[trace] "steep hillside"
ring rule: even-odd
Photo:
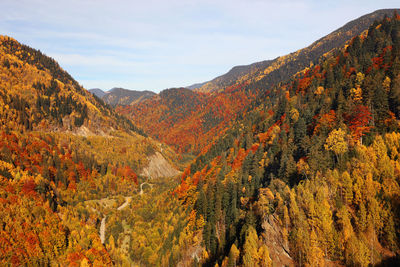
[[[8,127],[14,130],[63,131],[70,131],[83,134],[105,134],[113,130],[132,130],[140,132],[129,120],[117,114],[108,106],[81,87],[77,82],[52,59],[45,56],[41,52],[19,43],[10,37],[0,36],[0,98],[1,104],[0,117],[2,121],[0,126],[3,130]],[[10,121],[14,121],[15,125],[9,125]]]
[[[243,66],[234,66],[229,72],[203,84],[196,85],[193,89],[203,92],[209,92],[222,90],[227,87],[244,81],[258,79],[266,76],[269,81],[270,85],[286,80],[299,71],[309,66],[311,62],[315,63],[318,58],[331,50],[342,46],[354,36],[358,35],[367,29],[374,20],[379,20],[387,16],[392,16],[396,9],[383,9],[363,16],[348,23],[342,27],[328,35],[318,40],[309,46],[305,48],[285,56],[279,57],[273,60],[267,60]]]
[[[314,64],[305,66],[276,61],[270,75],[256,71],[222,90],[203,93],[183,88],[168,89],[138,104],[117,107],[118,112],[131,115],[134,123],[85,90],[51,58],[8,37],[0,38],[0,266],[266,266],[378,266],[388,264],[399,266],[400,238],[400,16],[396,14],[365,26],[365,30],[341,46],[313,59]],[[172,144],[178,151],[197,153],[196,157],[178,178],[177,164],[192,157],[177,156],[172,149],[142,134],[136,124],[153,136]],[[292,76],[278,76],[286,71],[293,72]],[[241,73],[244,69],[238,68],[234,72]]]
[[[147,133],[153,137],[165,143],[174,147],[178,152],[185,153],[198,153],[204,147],[213,141],[218,135],[222,134],[231,121],[237,118],[239,113],[244,110],[255,96],[252,92],[243,90],[243,86],[233,86],[222,92],[215,94],[206,94],[197,92],[184,88],[177,88],[164,90],[158,95],[150,99],[136,105],[130,106],[119,106],[116,110],[122,114],[129,116],[135,123]]]
[[[365,34],[353,38],[349,44],[338,51],[321,59],[320,63],[292,77],[290,81],[269,88],[269,92],[258,99],[258,104],[211,146],[200,154],[184,173],[180,187],[175,191],[190,212],[189,221],[176,243],[180,248],[173,256],[176,264],[189,265],[196,261],[205,266],[271,266],[276,265],[303,266],[359,266],[399,264],[400,230],[400,160],[398,152],[400,148],[400,15],[373,23]]]
[[[88,91],[96,96],[101,99],[104,95],[107,95],[105,94],[107,93],[102,90],[98,88],[92,88],[94,89],[89,89]]]
[[[91,89],[88,91],[94,94],[101,99],[106,103],[113,106],[120,105],[133,105],[141,102],[152,97],[152,96],[157,95],[153,92],[149,91],[140,91],[130,90],[122,88],[113,88],[110,90],[105,92],[100,89]]]
[[[160,149],[161,145],[143,135],[142,131],[135,126],[130,120],[118,114],[108,105],[82,88],[79,84],[52,59],[42,54],[41,52],[19,43],[12,38],[3,36],[0,40],[0,101],[1,105],[0,112],[0,130],[7,131],[36,131],[52,133],[57,135],[70,134],[87,138],[99,139],[98,143],[93,140],[92,145],[100,146],[105,142],[119,150],[129,147],[136,149],[126,152],[130,156],[126,158],[126,162],[135,154],[151,154]],[[119,141],[119,137],[129,140],[129,145]],[[136,172],[146,165],[136,163]],[[164,155],[170,153],[166,146]],[[139,148],[139,143],[143,144],[144,149]],[[118,161],[119,157],[115,155],[113,159]],[[146,163],[146,156],[141,160]],[[113,137],[109,143],[108,137]],[[137,159],[138,155],[133,157]]]
[[[187,89],[179,89],[179,94],[167,90],[159,96],[130,107],[118,107],[117,111],[128,116],[149,135],[174,147],[176,151],[197,154],[217,137],[222,135],[229,126],[233,120],[240,118],[250,107],[252,103],[257,102],[262,95],[270,93],[269,88],[274,85],[286,81],[293,75],[310,66],[310,62],[317,64],[320,56],[328,55],[330,51],[343,45],[354,36],[368,29],[373,20],[382,17],[386,14],[393,14],[394,10],[380,10],[362,17],[349,23],[327,36],[315,42],[310,46],[289,55],[273,60],[253,64],[248,67],[236,67],[223,79],[221,85],[214,86],[215,82],[209,83],[210,89],[207,84],[201,88],[209,88],[205,90],[200,89],[189,93]],[[172,97],[178,97],[174,101]],[[247,72],[250,67],[251,72]]]
[[[184,87],[191,90],[194,90],[199,88],[206,84],[208,82],[202,82],[204,83],[199,83],[193,84],[189,86]]]
[[[85,90],[66,72],[55,61],[36,50],[21,44],[9,37],[1,36],[0,41],[0,200],[1,204],[0,233],[0,265],[13,265],[44,266],[61,264],[75,266],[83,265],[110,266],[115,258],[109,254],[99,237],[98,230],[104,215],[97,205],[88,206],[87,201],[99,201],[105,198],[117,198],[123,196],[139,194],[139,182],[146,181],[148,177],[137,174],[144,173],[152,177],[169,177],[178,173],[176,169],[177,157],[171,149],[145,136],[126,118],[117,114],[105,103]],[[154,158],[163,162],[164,169],[154,168]],[[160,173],[163,169],[169,173]]]

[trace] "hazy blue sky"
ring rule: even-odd
[[[227,1],[213,0],[194,1],[188,0],[144,0],[138,1],[108,0],[0,0],[0,34],[8,35],[52,57],[80,83],[86,88],[98,87],[104,89],[120,86],[131,89],[160,91],[165,88],[188,85],[209,80],[228,71],[232,66],[247,64],[283,55],[304,47],[323,36],[340,27],[349,21],[377,9],[399,7],[399,1],[372,0],[344,1],[340,0],[330,1],[319,0],[307,1],[231,0]]]

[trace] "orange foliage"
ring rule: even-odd
[[[361,137],[366,133],[369,132],[372,127],[371,126],[367,126],[372,117],[368,107],[366,106],[360,105],[356,105],[358,106],[354,107],[351,113],[345,115],[345,118],[352,135],[353,139],[356,143],[360,142]]]
[[[291,92],[287,91],[285,93],[285,97],[289,102],[290,100],[290,93]]]
[[[334,127],[336,120],[336,114],[334,110],[330,110],[330,112],[326,114],[319,115],[319,119],[318,116],[314,118],[318,120],[317,124],[314,128],[314,130],[313,134],[315,135],[319,134],[320,131],[322,127],[326,127],[330,129]]]
[[[174,147],[177,152],[183,153],[190,152],[199,153],[219,136],[225,132],[231,121],[235,119],[238,113],[242,112],[257,95],[242,89],[245,84],[236,84],[226,88],[223,92],[207,93],[202,93],[191,91],[187,89],[172,89],[161,92],[159,96],[142,102],[134,106],[121,106],[117,107],[117,111],[123,114],[130,116],[136,125],[145,130],[145,132],[158,139]]]
[[[255,143],[251,146],[250,150],[254,153],[256,152],[260,145],[259,143]]]
[[[22,192],[27,195],[29,195],[36,196],[37,194],[35,190],[36,185],[33,179],[26,180],[22,187]]]
[[[304,94],[306,89],[309,87],[312,81],[312,78],[310,77],[305,77],[300,80],[299,79],[298,88],[296,92],[296,93],[300,92]]]
[[[232,170],[239,170],[242,165],[243,161],[247,155],[248,153],[245,149],[241,148],[240,149],[238,152],[237,156],[234,160],[231,166],[232,166]]]
[[[135,172],[130,167],[126,165],[126,166],[119,168],[118,168],[116,172],[117,176],[119,176],[127,180],[136,183],[134,184],[138,184],[137,176]]]

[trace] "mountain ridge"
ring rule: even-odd
[[[234,66],[233,68],[226,73],[215,78],[208,82],[192,85],[194,89],[203,92],[211,92],[221,90],[226,87],[232,85],[239,80],[246,80],[246,76],[252,75],[255,76],[259,75],[262,76],[268,75],[279,72],[278,79],[286,79],[295,73],[287,67],[281,65],[280,61],[285,58],[288,58],[292,65],[293,64],[301,63],[303,68],[308,67],[309,63],[314,61],[320,56],[334,48],[341,46],[353,36],[360,34],[363,31],[375,20],[379,20],[386,16],[392,16],[394,12],[399,11],[399,9],[381,9],[362,16],[347,23],[331,33],[317,40],[307,47],[288,54],[284,56],[280,56],[271,60],[265,60],[245,65]],[[332,43],[328,49],[324,49],[322,53],[318,51],[318,47],[323,46],[329,43],[329,39],[333,39],[335,36],[336,40]],[[301,59],[290,59],[294,54]],[[345,35],[340,38],[334,35]],[[282,67],[286,67],[283,71],[279,71]],[[305,53],[309,53],[310,55],[304,56]],[[271,78],[276,80],[274,77]]]
[[[89,89],[89,93],[90,92],[94,94],[108,104],[112,106],[121,105],[133,105],[139,103],[156,95],[156,93],[146,90],[142,91],[127,89],[119,87],[115,87],[107,91],[102,90],[97,88]]]
[[[118,114],[102,101],[95,97],[87,91],[63,69],[59,65],[55,60],[34,49],[20,43],[14,39],[6,36],[0,36],[0,53],[3,70],[1,80],[2,86],[0,90],[3,97],[3,104],[9,108],[2,110],[2,117],[16,116],[20,125],[27,130],[62,131],[71,130],[76,132],[82,125],[93,132],[107,132],[112,129],[121,129],[139,131],[129,120]]]
[[[3,227],[0,233],[1,243],[6,245],[0,245],[0,266],[48,266],[53,265],[84,266],[113,266],[115,258],[110,249],[104,245],[98,231],[104,214],[111,215],[100,205],[104,200],[112,203],[124,194],[139,197],[139,182],[152,178],[152,183],[173,184],[179,168],[178,156],[167,146],[156,141],[146,135],[127,118],[115,112],[113,108],[78,84],[56,61],[37,50],[23,44],[8,36],[0,36],[0,223]],[[120,233],[121,228],[105,232],[107,242]],[[155,168],[158,163],[162,163],[162,168]],[[169,234],[170,228],[165,230],[165,235]]]
[[[88,91],[93,94],[97,96],[97,97],[101,99],[103,96],[107,94],[108,93],[99,88],[91,88],[93,89],[89,89]]]
[[[129,117],[148,134],[174,147],[177,151],[197,154],[227,128],[230,123],[242,115],[253,103],[257,102],[257,97],[268,93],[269,87],[289,79],[293,75],[310,67],[310,62],[317,64],[320,57],[343,45],[360,32],[367,30],[371,23],[377,18],[383,17],[388,14],[392,15],[395,10],[381,10],[363,16],[348,23],[324,37],[320,38],[307,47],[285,56],[279,57],[274,60],[269,60],[251,64],[252,72],[236,76],[249,68],[241,66],[232,68],[231,75],[220,84],[224,86],[217,86],[214,82],[206,84],[199,88],[191,91],[199,95],[192,95],[192,99],[198,99],[197,106],[190,106],[181,99],[177,103],[182,102],[180,106],[171,105],[166,103],[175,102],[171,98],[163,99],[162,94],[132,106],[124,107],[117,107],[117,111]],[[183,89],[179,89],[183,95],[188,95]],[[228,79],[234,81],[226,83]],[[207,86],[212,86],[208,89],[204,90]],[[179,94],[174,94],[179,98]]]
[[[389,262],[399,265],[400,241],[400,15],[370,23],[361,34],[350,36],[352,31],[341,33],[328,44],[317,40],[313,48],[278,58],[265,69],[256,66],[251,73],[241,75],[246,68],[234,68],[232,79],[240,78],[232,84],[207,92],[180,87],[167,89],[138,104],[118,105],[115,109],[83,88],[51,58],[8,37],[0,37],[0,185],[1,265],[136,266],[273,266],[277,264],[292,266],[379,266]],[[143,134],[140,126],[151,136],[174,146],[182,154],[177,156],[170,147]],[[184,172],[180,176],[176,166],[184,166]],[[349,38],[342,46],[333,47],[344,40]],[[131,115],[131,120],[119,113]],[[115,88],[117,94],[124,90]]]

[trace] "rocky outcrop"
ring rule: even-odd
[[[284,235],[283,230],[277,218],[273,215],[269,215],[264,221],[262,225],[264,231],[263,235],[265,244],[267,245],[269,251],[269,255],[271,259],[275,266],[296,266],[293,260],[289,254],[290,253],[289,249],[289,245]]]
[[[147,167],[143,168],[142,173],[141,171],[140,175],[152,178],[172,177],[180,174],[180,172],[176,169],[163,157],[161,153],[157,152],[153,155],[149,156],[148,161],[149,159],[149,163]]]

